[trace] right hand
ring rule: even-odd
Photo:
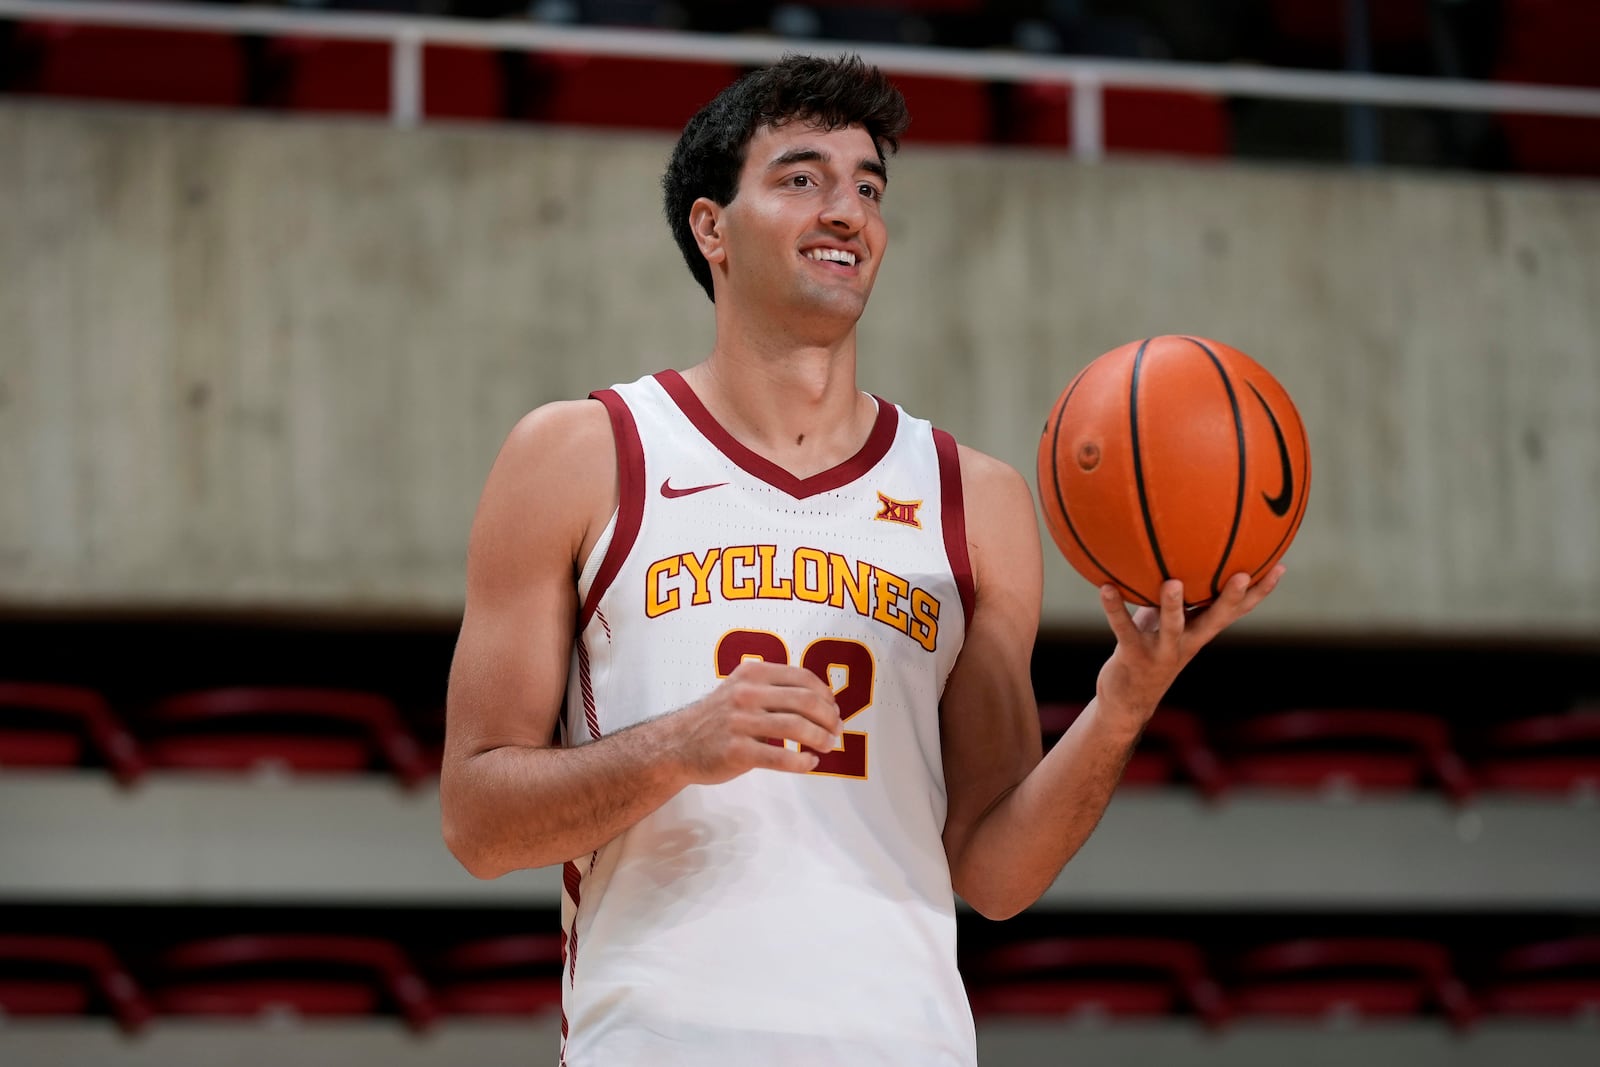
[[[673,714],[678,721],[676,755],[692,784],[719,784],[757,767],[803,774],[817,767],[819,752],[829,752],[837,746],[842,722],[834,695],[828,685],[806,668],[751,659],[744,661],[705,698]],[[781,746],[783,740],[797,741],[803,747],[799,752]]]

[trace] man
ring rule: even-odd
[[[564,1061],[566,1065],[973,1064],[976,1039],[955,956],[954,893],[989,918],[1010,917],[1036,901],[1095,827],[1149,714],[1196,650],[1271,593],[1281,567],[1254,586],[1237,574],[1210,610],[1186,620],[1179,582],[1134,617],[1109,588],[1102,601],[1118,644],[1097,678],[1097,698],[1044,758],[1029,671],[1042,597],[1041,551],[1030,487],[1016,471],[856,388],[856,328],[886,250],[886,161],[908,121],[899,92],[861,61],[794,57],[738,81],[687,124],[663,181],[668,218],[689,265],[714,302],[716,344],[702,363],[536,410],[514,428],[489,474],[470,541],[466,611],[451,675],[442,798],[445,839],[473,875],[565,863]]]

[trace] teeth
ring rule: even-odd
[[[852,253],[840,250],[824,248],[811,249],[807,254],[809,258],[820,261],[832,261],[854,266],[856,262],[856,256]]]

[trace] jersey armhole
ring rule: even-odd
[[[643,447],[632,413],[620,395],[613,388],[591,392],[590,398],[600,401],[606,408],[611,424],[617,454],[619,500],[613,531],[593,583],[584,599],[578,623],[578,633],[582,633],[593,616],[602,597],[620,570],[636,540],[642,524],[645,494],[645,469]]]
[[[933,434],[939,470],[941,491],[940,514],[947,558],[960,594],[966,627],[970,630],[975,604],[975,587],[968,549],[963,494],[958,447],[954,437],[946,431],[935,428]]]

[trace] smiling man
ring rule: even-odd
[[[687,124],[663,179],[666,216],[690,269],[714,304],[716,343],[704,361],[532,411],[512,430],[486,481],[469,546],[466,610],[451,674],[441,798],[446,842],[477,877],[564,863],[563,1063],[570,1066],[973,1065],[974,1024],[956,964],[955,895],[992,919],[1014,915],[1035,901],[1095,828],[1150,713],[1197,649],[1271,592],[1281,567],[1252,588],[1237,574],[1207,612],[1186,619],[1178,582],[1168,582],[1160,607],[1132,614],[1109,587],[1101,600],[1117,642],[1088,709],[1045,755],[1029,673],[1041,604],[1041,551],[1030,488],[1019,473],[856,386],[856,329],[887,251],[887,162],[909,122],[900,93],[861,60],[792,57],[732,84]]]

